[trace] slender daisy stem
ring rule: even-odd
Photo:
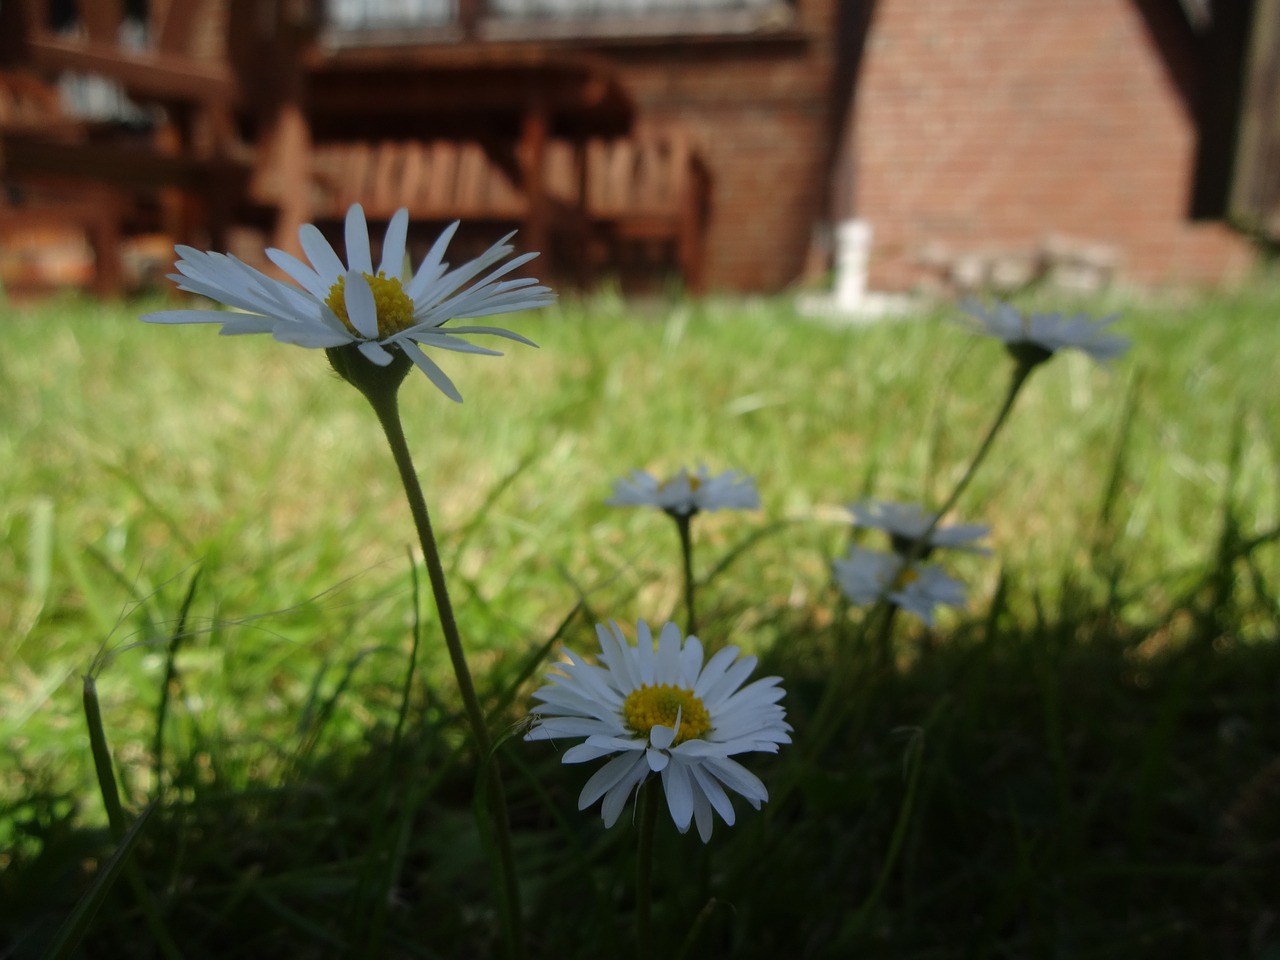
[[[892,627],[900,608],[898,604],[886,597],[884,601],[885,605],[884,613],[880,620],[875,643],[875,647],[881,667],[889,667],[894,663],[892,637]]]
[[[904,566],[924,559],[930,548],[930,539],[941,520],[955,505],[985,459],[995,439],[1007,420],[1017,397],[1028,376],[1037,363],[1017,360],[1006,395],[990,427],[961,478],[923,533],[917,538],[911,550],[901,561]],[[848,696],[845,682],[832,682],[827,685],[815,711],[809,736],[810,756],[817,757],[826,747],[855,698]],[[883,594],[871,613],[881,612],[873,645],[881,668],[892,672],[892,630],[899,606]]]
[[[523,956],[523,943],[519,892],[511,841],[509,817],[500,772],[495,758],[491,758],[492,742],[467,662],[448,591],[443,566],[424,497],[404,434],[395,390],[361,390],[373,407],[383,429],[401,478],[423,552],[444,638],[464,708],[481,761],[488,762],[489,794],[492,807],[491,823],[497,850],[504,930],[510,956]]]
[[[686,635],[696,635],[695,594],[695,583],[693,571],[693,553],[691,533],[691,522],[693,514],[683,514],[671,513],[678,529],[683,557],[684,588],[686,611]]]
[[[1036,365],[1037,361],[1019,360],[1015,362],[1006,395],[989,428],[964,473],[940,508],[936,511],[927,527],[916,539],[911,549],[902,560],[902,568],[926,559],[931,550],[931,538],[943,518],[955,505],[972,480],[991,448],[996,437],[1008,419],[1020,390]],[[879,604],[889,607],[881,622],[877,642],[877,648],[883,666],[891,664],[891,629],[898,606],[884,594]]]
[[[1036,364],[1020,360],[1015,365],[1004,401],[968,467],[947,499],[935,513],[931,522],[917,541],[910,560],[914,561],[922,558],[927,550],[932,535],[943,518],[955,505],[985,459],[995,438],[1006,422],[1021,389]]]
[[[660,791],[652,780],[642,786],[640,801],[640,826],[637,861],[636,902],[637,922],[637,943],[639,960],[653,960],[652,892],[653,852]]]

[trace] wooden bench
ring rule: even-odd
[[[99,265],[95,286],[102,291],[120,286],[119,256],[103,246],[119,242],[121,217],[159,229],[177,242],[225,250],[232,223],[272,217],[274,206],[249,204],[252,181],[264,153],[240,136],[245,120],[273,102],[266,78],[245,75],[247,63],[281,74],[288,74],[286,0],[149,0],[145,47],[129,41],[131,26],[124,0],[79,0],[77,29],[56,32],[50,25],[58,6],[53,0],[6,0],[0,3],[0,68],[8,79],[9,114],[0,113],[0,184],[26,196],[62,194],[60,202],[47,205],[49,218],[64,221],[80,218],[94,242]],[[34,113],[13,105],[32,99],[41,84],[49,91],[66,72],[109,80],[137,108],[146,122],[135,127],[116,119],[103,122],[66,116],[55,98]],[[19,211],[11,204],[5,214],[10,223],[39,221],[38,207],[30,204]],[[254,137],[268,138],[271,124],[263,122]],[[104,226],[103,213],[110,212],[116,226]],[[113,200],[100,209],[99,198]]]
[[[628,253],[627,248],[667,248],[689,292],[699,294],[705,291],[705,237],[710,198],[711,180],[706,166],[686,136],[677,131],[668,134],[591,143],[587,153],[587,209],[594,232],[605,244],[610,262],[616,263]]]
[[[640,137],[591,141],[580,156],[567,141],[549,141],[544,162],[546,194],[551,204],[551,234],[568,240],[574,255],[587,260],[591,271],[614,269],[628,253],[642,252],[676,269],[692,293],[703,290],[705,229],[710,182],[705,166],[687,139],[677,133],[658,133]],[[404,206],[415,221],[481,221],[521,224],[528,214],[527,198],[479,142],[438,140],[317,144],[312,153],[313,215],[318,220],[339,220],[351,203],[360,202],[371,219],[384,220]]]

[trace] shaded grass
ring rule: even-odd
[[[601,298],[519,323],[544,348],[493,361],[445,358],[468,402],[457,408],[417,381],[404,390],[404,418],[447,549],[462,631],[492,702],[516,719],[500,694],[536,668],[538,648],[581,600],[566,640],[587,650],[594,619],[661,619],[679,606],[675,535],[664,517],[603,507],[613,477],[635,466],[743,468],[758,476],[764,516],[698,518],[699,567],[706,573],[741,543],[744,553],[703,592],[707,641],[757,649],[787,678],[798,747],[765,769],[780,800],[691,859],[688,838],[665,836],[666,858],[685,867],[661,897],[668,952],[705,907],[694,955],[845,955],[853,949],[907,956],[1261,955],[1274,938],[1275,836],[1267,805],[1277,751],[1276,550],[1264,537],[1278,522],[1277,290],[1265,284],[1242,294],[1125,311],[1135,350],[1109,374],[1069,355],[1037,372],[960,513],[992,525],[998,564],[964,557],[954,566],[972,585],[972,612],[905,646],[902,674],[877,675],[830,589],[828,561],[849,539],[840,505],[860,495],[936,499],[955,481],[1004,388],[1004,357],[941,316],[854,330],[799,323],[781,303],[673,303],[637,309]],[[127,310],[72,301],[4,312],[8,349],[0,358],[0,664],[0,729],[13,773],[1,788],[0,849],[9,848],[3,932],[34,956],[110,849],[93,789],[76,681],[104,653],[98,685],[127,803],[162,798],[138,854],[187,956],[356,954],[378,923],[388,956],[479,956],[495,949],[482,863],[467,811],[473,776],[438,643],[424,643],[390,835],[374,831],[413,625],[419,617],[403,558],[410,525],[375,423],[316,353],[196,330],[146,328]],[[629,827],[607,833],[573,806],[582,772],[512,743],[518,840],[539,955],[594,955],[629,943]],[[804,752],[804,722],[824,682],[850,685],[844,732],[820,759]],[[90,956],[133,954],[141,927],[124,890],[95,926]],[[389,910],[368,884],[370,845],[400,858]],[[904,808],[906,744],[921,746],[917,790]],[[895,865],[883,871],[895,824],[905,824]],[[150,746],[162,738],[171,759],[158,768]]]

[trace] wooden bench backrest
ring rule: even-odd
[[[316,146],[313,160],[317,183],[316,207],[328,218],[337,215],[353,202],[361,202],[370,217],[385,218],[403,205],[417,219],[477,218],[518,219],[526,212],[524,199],[478,143],[440,140],[339,143]],[[682,136],[591,142],[586,153],[586,215],[590,218],[664,217],[676,219],[686,214],[690,204],[698,204],[699,180],[706,175],[689,141]],[[548,195],[558,203],[576,207],[580,196],[572,145],[555,140],[547,145],[545,160],[545,185]]]

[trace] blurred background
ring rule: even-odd
[[[521,247],[545,251],[556,280],[571,284],[735,292],[817,291],[810,302],[838,312],[878,311],[904,293],[1013,292],[1040,281],[1088,294],[1115,282],[1139,286],[1233,284],[1280,231],[1280,1],[1264,0],[1083,0],[1067,5],[1028,0],[452,0],[94,0],[0,0],[0,281],[10,293],[76,284],[109,295],[148,286],[166,269],[174,241],[232,251],[258,263],[266,243],[295,251],[300,223],[337,224],[349,203],[360,201],[374,220],[406,205],[426,239],[457,217],[478,245],[516,227]]]

